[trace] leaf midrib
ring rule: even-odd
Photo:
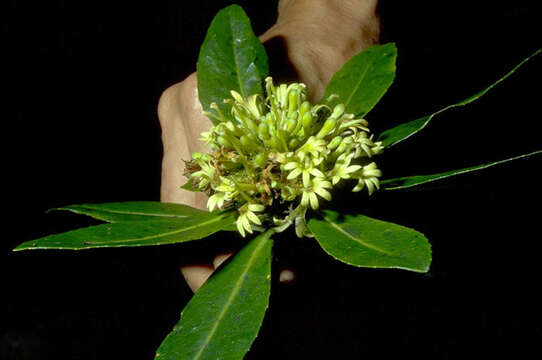
[[[376,55],[376,54],[371,57],[370,59],[370,63],[369,61],[368,65],[361,76],[360,76],[358,81],[355,86],[353,91],[350,94],[347,100],[344,104],[345,107],[349,107],[348,106],[354,95],[358,90],[362,82],[366,76],[370,66],[370,64],[372,64]]]
[[[90,245],[110,244],[121,243],[127,243],[137,241],[143,241],[151,239],[155,239],[187,231],[192,229],[210,224],[223,220],[224,220],[224,216],[220,215],[222,216],[215,217],[207,221],[169,232],[156,235],[153,235],[139,238],[131,239],[115,240],[103,242],[86,242]]]
[[[157,217],[180,218],[184,218],[192,215],[169,214],[162,214],[148,213],[131,211],[106,209],[96,207],[86,206],[78,206],[82,209],[87,209],[95,211],[113,214],[128,215],[133,215],[146,216]],[[80,209],[77,208],[61,207],[55,209],[60,210],[67,210],[76,212]]]
[[[539,49],[529,56],[523,60],[503,76],[493,83],[486,88],[473,95],[454,104],[449,105],[431,114],[421,118],[412,121],[412,122],[416,121],[420,119],[427,119],[420,127],[410,133],[406,136],[386,146],[387,149],[407,139],[416,134],[425,128],[432,119],[437,115],[453,108],[465,106],[477,100],[483,96],[503,81],[509,77],[516,71],[535,56],[542,53],[542,49]],[[393,128],[389,130],[396,129]],[[397,126],[401,126],[401,124]]]
[[[239,292],[242,284],[245,280],[249,269],[252,265],[256,256],[260,250],[265,244],[269,237],[266,237],[258,246],[253,253],[247,262],[247,265],[238,280],[235,284],[233,289],[230,295],[226,301],[225,305],[219,314],[216,321],[213,326],[208,335],[205,339],[200,347],[200,349],[193,359],[194,360],[199,359],[205,349],[218,328],[218,327],[226,312],[232,304],[235,297]]]
[[[393,254],[389,252],[374,245],[364,242],[364,241],[353,236],[349,233],[347,232],[339,226],[331,219],[327,216],[323,214],[323,217],[330,225],[349,238],[362,245],[366,247],[389,256],[393,256]]]
[[[235,61],[236,74],[239,86],[241,96],[244,98],[246,97],[242,81],[240,69],[238,56],[237,53],[237,46],[235,40],[234,31],[234,27],[232,21],[233,17],[231,16],[229,17],[229,21],[232,37],[233,51],[234,63]]]
[[[399,185],[391,187],[385,188],[385,190],[395,190],[408,188],[443,179],[450,177],[467,173],[478,170],[482,170],[491,167],[512,161],[542,153],[542,150],[538,150],[533,152],[485,164],[483,164],[466,168],[457,170],[452,170],[445,172],[435,174],[423,175],[419,175],[409,176],[393,179],[384,180],[380,183],[384,185],[393,181],[398,181],[411,179],[414,180],[417,178],[426,179],[421,181],[410,184],[404,185]]]

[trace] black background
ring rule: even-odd
[[[3,86],[7,93],[2,117],[4,158],[7,163],[1,250],[0,359],[151,359],[162,338],[168,333],[192,294],[178,272],[179,263],[210,243],[152,248],[56,252],[10,253],[10,249],[23,241],[92,223],[70,214],[43,214],[47,208],[76,203],[159,199],[161,147],[156,105],[161,92],[194,71],[200,43],[214,14],[230,2],[155,1],[151,3],[97,1],[90,2],[36,1],[7,1],[3,14],[4,48]],[[310,240],[282,239],[277,241],[275,269],[284,265],[296,269],[297,281],[285,286],[274,281],[271,305],[262,329],[246,359],[316,359],[409,356],[445,359],[471,354],[485,356],[539,354],[542,337],[540,287],[542,246],[540,232],[541,156],[435,184],[423,192],[379,193],[368,201],[361,197],[341,203],[341,207],[412,227],[426,234],[433,246],[433,263],[429,274],[351,268],[335,261]],[[497,2],[451,1],[383,1],[380,7],[383,24],[382,42],[396,41],[399,51],[397,79],[389,92],[368,118],[375,132],[434,111],[482,89],[540,46],[539,14],[534,1]],[[542,61],[539,57],[474,105],[439,116],[424,132],[388,152],[380,164],[387,177],[438,171],[482,163],[540,149],[540,85]],[[274,22],[276,2],[241,1],[259,35]]]

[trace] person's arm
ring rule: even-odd
[[[379,36],[379,19],[376,13],[378,0],[280,0],[277,22],[260,37],[261,41],[268,44],[275,39],[279,39],[284,45],[289,62],[293,65],[299,81],[307,85],[309,99],[313,102],[320,100],[326,84],[334,73],[351,57],[366,48],[378,42]],[[158,105],[158,113],[162,132],[163,150],[161,196],[161,201],[165,202],[182,203],[202,209],[206,207],[207,197],[202,193],[190,192],[180,188],[185,182],[183,160],[189,160],[193,152],[205,152],[209,149],[199,140],[201,132],[211,127],[211,121],[202,115],[202,107],[198,100],[196,75],[194,72],[183,81],[170,87],[163,92]],[[181,270],[187,282],[193,291],[197,290],[211,274],[231,253],[210,254],[208,263],[182,265]],[[273,57],[269,61],[273,65]],[[274,77],[281,74],[272,74]]]

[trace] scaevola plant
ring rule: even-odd
[[[310,235],[305,218],[308,207],[317,210],[320,206],[321,199],[332,200],[331,189],[340,181],[350,179],[358,181],[352,191],[356,192],[366,188],[369,194],[378,189],[381,172],[372,158],[383,150],[380,142],[374,142],[366,120],[345,112],[345,105],[341,103],[331,107],[325,104],[313,105],[306,100],[305,84],[299,83],[274,85],[271,77],[266,77],[265,82],[266,98],[257,93],[244,98],[235,90],[230,91],[232,98],[224,101],[231,103],[234,121],[227,119],[214,102],[209,105],[217,114],[206,112],[219,123],[201,136],[213,151],[209,154],[194,153],[191,161],[186,163],[186,174],[190,178],[184,189],[194,189],[205,192],[210,196],[207,204],[208,210],[234,208],[239,212],[236,223],[238,230],[242,236],[272,221],[274,232],[282,232],[294,223],[297,236]],[[285,213],[280,204],[288,205],[287,216],[274,216],[270,210],[278,201],[280,213]]]
[[[293,228],[296,236],[314,238],[327,253],[338,260],[357,267],[402,269],[422,273],[428,271],[431,261],[431,250],[427,238],[416,230],[362,215],[347,215],[326,209],[327,203],[333,201],[335,187],[347,187],[354,192],[366,192],[361,198],[365,202],[373,192],[404,189],[542,153],[541,150],[503,160],[437,174],[387,178],[378,167],[379,159],[387,150],[420,131],[439,113],[475,101],[541,51],[537,51],[486,89],[466,99],[434,113],[400,125],[376,135],[372,134],[365,117],[387,91],[395,76],[396,48],[394,44],[376,45],[351,58],[331,79],[320,102],[310,103],[304,83],[275,84],[269,73],[265,50],[253,32],[248,18],[240,7],[234,5],[221,10],[213,20],[201,48],[197,66],[198,92],[204,111],[214,125],[200,136],[212,151],[208,153],[194,153],[190,159],[185,159],[186,190],[203,192],[208,195],[207,212],[179,204],[152,202],[135,202],[71,205],[58,208],[93,217],[107,223],[25,242],[14,251],[33,249],[84,249],[106,247],[146,246],[179,243],[205,238],[221,231],[237,232],[246,239],[246,245],[224,265],[198,290],[182,312],[180,320],[156,351],[156,359],[242,359],[256,337],[269,303],[273,235]]]

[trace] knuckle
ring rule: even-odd
[[[181,111],[182,99],[187,97],[187,96],[195,91],[197,83],[196,73],[191,73],[186,79],[167,88],[163,91],[159,98],[157,110],[159,120],[161,125],[164,126],[175,113]]]
[[[173,106],[175,106],[178,101],[180,91],[181,83],[178,83],[171,86],[164,90],[160,96],[158,103],[158,115],[160,123],[163,125],[168,118],[168,114],[171,110]]]

